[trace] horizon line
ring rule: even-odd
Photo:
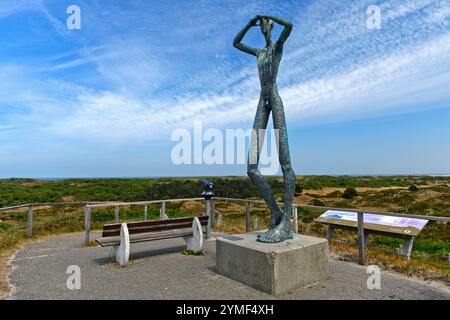
[[[247,177],[247,175],[217,175],[213,176],[209,175],[197,175],[191,176],[187,175],[171,176],[102,176],[89,176],[67,177],[4,177],[0,178],[0,180],[26,179],[37,180],[46,180],[50,181],[55,180],[95,179],[163,179],[168,178],[166,179],[174,178],[172,179],[181,178],[215,178],[238,177]],[[356,178],[361,177],[431,177],[450,177],[450,173],[429,174],[419,173],[409,173],[405,174],[312,174],[296,175],[296,177],[352,177]],[[269,175],[266,177],[282,177],[282,175]]]

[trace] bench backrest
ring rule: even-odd
[[[137,222],[133,222],[127,223],[129,234],[147,233],[150,232],[160,231],[177,229],[190,228],[192,227],[193,218],[191,217],[189,218],[180,218],[164,220],[147,221]],[[103,226],[102,237],[112,237],[120,235],[121,223],[115,224],[108,224]],[[198,218],[202,227],[206,227],[208,223],[208,216],[201,216],[196,218]]]

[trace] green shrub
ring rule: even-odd
[[[298,215],[300,219],[303,223],[308,223],[312,222],[315,218],[319,217],[323,212],[324,211],[319,211],[315,209],[311,209],[299,208],[298,211]]]
[[[354,198],[358,196],[358,193],[356,189],[354,188],[347,188],[344,192],[342,196],[345,199],[350,199]]]
[[[298,194],[299,194],[303,193],[303,189],[300,185],[299,183],[296,183],[295,189],[295,193]]]
[[[320,200],[315,198],[313,199],[309,202],[310,205],[317,206],[325,206],[325,204]]]
[[[11,228],[11,225],[6,223],[0,222],[0,231],[6,231]]]
[[[419,187],[418,189],[417,185],[413,184],[409,186],[408,190],[412,192],[417,192],[419,191]]]

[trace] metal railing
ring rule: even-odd
[[[202,198],[189,198],[175,199],[157,200],[133,202],[70,202],[48,203],[34,203],[0,208],[0,213],[6,211],[14,210],[24,208],[28,208],[27,234],[30,238],[32,236],[33,214],[33,207],[52,206],[60,206],[85,205],[84,229],[85,233],[85,243],[88,244],[90,240],[91,222],[91,210],[96,208],[115,207],[115,222],[120,223],[119,215],[121,206],[144,206],[144,220],[147,220],[147,211],[149,205],[160,204],[160,219],[167,219],[166,211],[166,203],[190,201],[205,201],[205,208],[204,215],[210,216],[205,237],[206,239],[210,238],[212,225],[215,220],[215,207],[214,203],[217,201],[223,201],[244,202],[245,206],[246,232],[250,232],[250,203],[266,204],[264,200],[215,197],[210,200]],[[399,213],[375,211],[358,209],[342,208],[309,205],[293,204],[292,215],[294,232],[298,234],[298,208],[318,210],[324,211],[331,210],[350,212],[357,213],[358,250],[359,248],[358,261],[361,265],[365,263],[365,251],[364,214],[374,214],[388,216],[421,219],[432,221],[445,222],[450,222],[450,217],[442,217],[425,215],[403,214]],[[278,202],[279,206],[284,203]]]

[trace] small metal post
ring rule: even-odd
[[[33,215],[33,208],[31,204],[28,208],[28,220],[27,233],[28,237],[32,237],[32,233]]]
[[[119,216],[120,208],[117,204],[117,206],[115,206],[115,223],[119,223]]]
[[[256,216],[255,215],[254,222],[253,230],[257,230],[258,228],[258,217]]]
[[[208,219],[207,228],[205,236],[205,239],[210,239],[211,237],[211,229],[213,222],[214,217],[212,217],[211,209],[212,205],[212,199],[214,195],[214,192],[212,191],[213,183],[209,181],[205,180],[200,181],[200,183],[204,186],[204,190],[202,191],[201,196],[204,197],[205,201],[205,215],[209,217]]]
[[[298,234],[298,208],[295,206],[294,205],[292,209],[293,211],[293,232],[297,234]]]
[[[85,227],[84,225],[85,231],[85,245],[88,245],[90,241],[90,234],[91,220],[91,207],[88,205],[86,205],[85,210]]]
[[[246,232],[250,232],[250,208],[249,203],[247,200],[245,203],[245,209],[246,225]]]
[[[160,220],[164,220],[165,219],[166,205],[165,201],[163,201],[162,203],[161,201],[160,214]]]
[[[211,223],[212,225],[211,216],[211,200],[209,199],[205,199],[205,215],[209,217],[206,231],[205,238],[206,239],[210,239],[211,237]]]
[[[144,208],[144,221],[147,221],[148,215],[148,205],[145,205]]]
[[[215,201],[213,200],[211,200],[211,225],[214,226],[215,224]]]
[[[364,265],[366,260],[365,255],[365,249],[364,230],[364,219],[363,212],[359,212],[357,213],[358,225],[358,241],[359,255],[358,260],[359,264]]]

